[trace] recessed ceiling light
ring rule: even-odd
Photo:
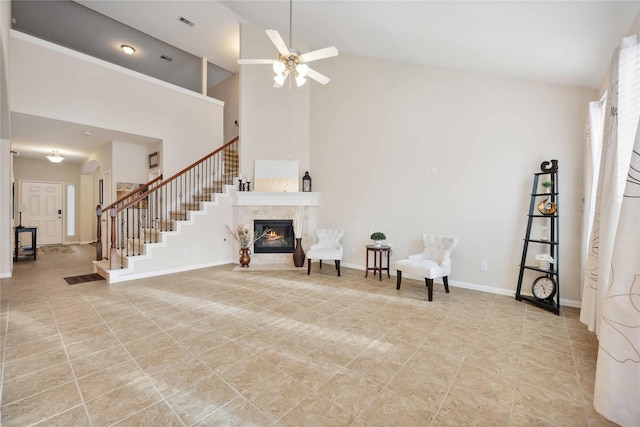
[[[92,134],[92,132],[88,131],[84,131],[83,134],[87,136],[91,136]]]
[[[132,47],[128,45],[121,45],[121,49],[127,54],[130,55],[134,53],[135,51],[136,50]]]

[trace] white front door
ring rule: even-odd
[[[21,202],[26,208],[22,215],[22,225],[27,226],[34,226],[38,227],[37,234],[37,245],[58,244],[62,244],[62,228],[63,220],[62,216],[63,202],[63,183],[21,181]]]

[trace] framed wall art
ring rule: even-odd
[[[156,152],[149,155],[149,168],[151,169],[155,168],[159,166],[159,152]]]
[[[99,198],[98,202],[101,206],[104,202],[104,181],[103,179],[99,179],[98,184],[98,192]]]

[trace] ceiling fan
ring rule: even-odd
[[[278,59],[239,59],[237,64],[271,64],[275,73],[274,82],[275,80],[274,88],[282,88],[288,76],[291,86],[291,79],[295,79],[297,87],[303,86],[306,81],[306,77],[311,78],[322,84],[327,84],[330,80],[328,77],[310,68],[307,63],[317,60],[337,56],[339,53],[337,48],[333,46],[301,54],[296,49],[288,48],[278,31],[271,29],[267,29],[266,32],[278,51],[279,55]],[[290,0],[289,45],[291,47],[292,9],[292,0]]]

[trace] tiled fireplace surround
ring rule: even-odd
[[[253,192],[245,192],[235,191],[233,197],[234,223],[235,229],[240,225],[247,227],[253,234],[253,219],[292,219],[295,207],[300,206],[303,211],[302,244],[305,254],[311,245],[315,243],[316,218],[319,194],[311,192],[281,193]],[[264,265],[288,267],[294,267],[292,253],[275,254],[263,253],[254,254],[252,247],[251,265]]]

